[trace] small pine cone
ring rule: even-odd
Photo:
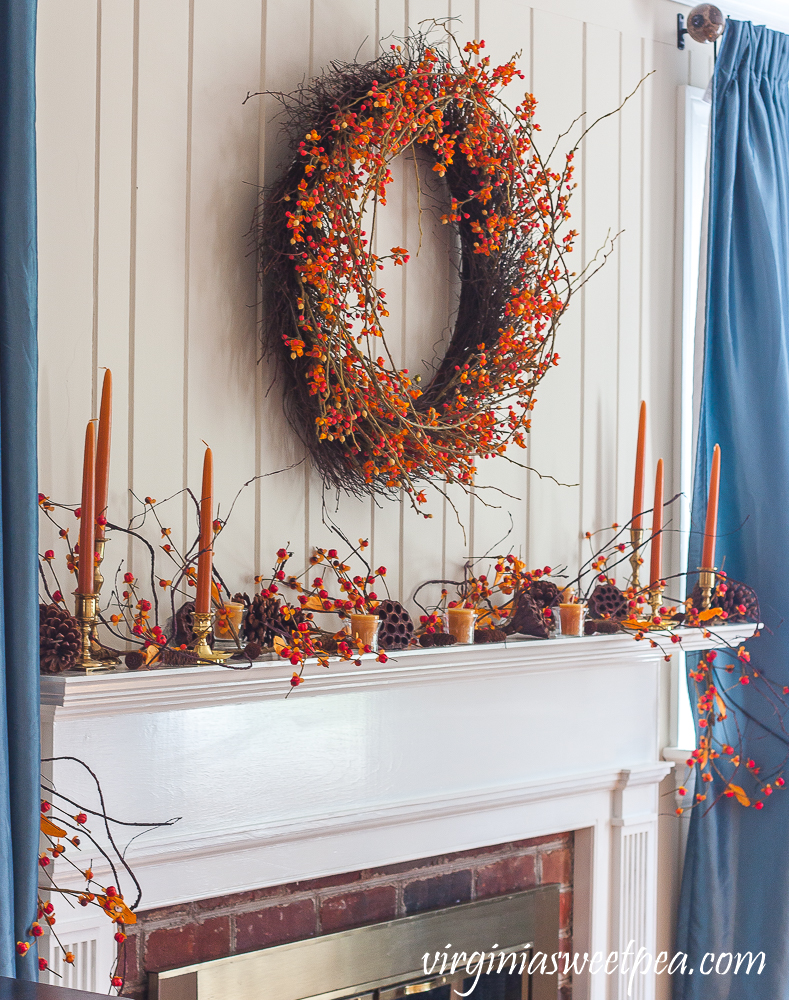
[[[163,665],[176,666],[195,664],[200,662],[199,657],[190,650],[177,648],[163,647],[160,654],[159,660]]]
[[[595,619],[602,619],[604,615],[618,619],[626,617],[628,608],[626,596],[613,584],[601,584],[596,587],[588,601],[590,615]]]
[[[539,608],[543,609],[555,606],[559,603],[559,589],[555,584],[548,580],[540,579],[532,582],[529,588],[529,594]]]
[[[78,621],[64,609],[54,604],[40,606],[40,662],[42,673],[56,674],[74,667],[81,648],[81,638]]]
[[[407,648],[410,644],[414,634],[414,626],[411,617],[402,605],[397,601],[385,600],[378,605],[377,613],[381,621],[378,634],[379,646],[385,650],[398,650]]]
[[[624,631],[620,622],[615,619],[590,619],[585,622],[584,627],[584,631],[585,635],[602,634],[613,634]]]
[[[297,608],[289,619],[284,616],[282,603],[276,596],[265,597],[259,592],[252,600],[249,606],[242,630],[242,638],[247,642],[257,642],[262,648],[272,646],[277,630],[290,631],[296,625],[306,620],[304,612]]]
[[[249,596],[245,593],[238,592],[233,596],[232,601],[234,603],[242,604],[245,608],[249,608],[251,602]]]
[[[456,639],[450,634],[442,632],[435,632],[431,633],[425,632],[419,638],[419,642],[422,647],[437,647],[450,646],[456,644]]]
[[[125,664],[129,670],[136,670],[145,665],[146,661],[144,654],[139,650],[135,649],[130,651],[125,654]]]
[[[255,641],[250,641],[243,650],[238,650],[230,657],[234,660],[256,661],[262,656],[262,649],[259,643]]]
[[[530,593],[522,592],[518,596],[514,610],[509,620],[502,625],[502,629],[506,635],[520,634],[543,638],[549,638],[549,631],[542,608],[540,608]]]
[[[718,576],[716,582],[717,588],[723,583],[727,588],[725,593],[713,592],[710,605],[716,607],[727,613],[726,621],[733,623],[748,621],[760,622],[760,611],[758,598],[754,590],[746,584],[735,580],[731,580]],[[694,608],[700,610],[702,606],[702,596],[701,589],[697,583],[692,592],[692,603]],[[745,607],[745,613],[739,610],[740,606]]]
[[[493,643],[506,641],[507,637],[507,633],[502,629],[493,627],[474,630],[474,643]]]

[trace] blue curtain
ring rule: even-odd
[[[38,537],[36,423],[37,401],[37,280],[35,156],[35,0],[0,0],[0,976],[37,980],[38,971],[35,947],[24,957],[16,956],[16,941],[25,940],[36,911],[36,901],[40,780],[37,551]]]
[[[746,755],[756,758],[767,781],[782,773],[789,783],[789,766],[784,767],[789,748],[780,689],[789,683],[789,36],[750,24],[729,20],[713,80],[707,295],[703,384],[693,506],[693,527],[703,530],[711,452],[717,441],[722,449],[721,500],[716,561],[732,577],[754,586],[762,604],[762,619],[774,631],[750,642],[751,664],[763,676],[746,688],[735,684]],[[724,799],[706,815],[694,810],[691,818],[678,925],[678,948],[688,953],[695,974],[674,976],[675,1000],[784,1000],[789,997],[789,793],[775,792],[760,812]],[[762,975],[700,975],[700,964],[705,952],[741,952],[766,953]],[[689,567],[700,565],[701,534],[691,536]],[[720,670],[719,687],[731,688],[732,677]],[[704,788],[710,800],[720,789],[718,782]],[[720,736],[736,746],[736,731]],[[765,679],[778,691],[770,694]]]

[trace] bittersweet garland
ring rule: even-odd
[[[472,486],[479,460],[505,454],[510,445],[525,449],[538,383],[559,359],[554,349],[558,323],[580,278],[570,272],[566,259],[577,233],[567,227],[575,148],[564,157],[560,171],[553,170],[533,146],[535,99],[529,94],[512,110],[503,101],[502,90],[521,74],[514,59],[494,68],[480,52],[485,42],[470,43],[452,59],[417,35],[370,64],[339,64],[282,99],[295,158],[281,179],[265,194],[253,226],[265,303],[264,344],[283,382],[285,412],[327,485],[359,495],[405,491],[415,505],[426,502],[422,484]],[[452,205],[440,221],[457,228],[460,246],[460,301],[456,323],[445,355],[428,384],[397,368],[383,336],[387,311],[385,291],[376,284],[385,259],[405,265],[409,251],[401,246],[376,254],[374,235],[378,209],[386,204],[392,162],[402,154],[414,155],[417,148],[433,161],[432,171],[447,183]]]

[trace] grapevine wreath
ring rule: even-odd
[[[576,233],[566,228],[574,149],[565,158],[560,172],[552,171],[533,147],[535,98],[529,95],[513,110],[503,102],[502,91],[519,73],[514,58],[497,68],[479,54],[485,43],[468,43],[453,61],[421,36],[413,36],[371,63],[339,64],[282,99],[287,130],[295,155],[281,179],[265,193],[253,227],[265,300],[264,344],[283,380],[285,411],[327,485],[356,494],[406,492],[415,506],[426,501],[419,483],[472,485],[478,460],[504,454],[510,444],[524,449],[538,383],[558,358],[553,347],[558,323],[575,285],[565,261]],[[429,155],[433,172],[447,183],[452,206],[440,221],[458,228],[460,248],[460,301],[455,325],[444,357],[426,384],[394,365],[384,337],[387,298],[375,282],[386,258],[405,265],[409,253],[400,246],[376,255],[373,238],[377,208],[385,204],[392,160],[405,153],[416,158],[417,148]]]

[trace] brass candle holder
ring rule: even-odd
[[[96,599],[95,612],[90,634],[92,658],[110,666],[118,665],[121,661],[117,651],[102,644],[99,640],[97,631],[99,618],[98,614],[100,594],[103,586],[104,580],[101,570],[106,542],[106,538],[96,538],[94,542],[95,551],[94,560],[94,595]]]
[[[652,618],[659,616],[659,610],[662,605],[662,596],[665,588],[658,582],[650,587],[649,594],[649,600],[652,612]]]
[[[213,624],[213,612],[204,613],[195,611],[193,615],[193,628],[195,635],[195,641],[191,648],[192,652],[202,660],[217,662],[223,662],[230,657],[231,652],[215,652],[209,645],[207,639],[212,630]]]
[[[632,553],[630,558],[631,572],[631,587],[636,591],[640,590],[639,570],[641,561],[639,553],[643,540],[644,528],[630,528],[630,534]]]
[[[93,654],[92,639],[92,632],[97,617],[98,601],[98,594],[83,594],[76,592],[76,599],[75,616],[79,625],[81,646],[79,655],[73,669],[89,674],[113,669],[113,664],[96,659]]]
[[[708,610],[711,605],[711,600],[716,584],[716,568],[698,568],[699,578],[699,585],[702,596],[702,606],[701,610]]]

